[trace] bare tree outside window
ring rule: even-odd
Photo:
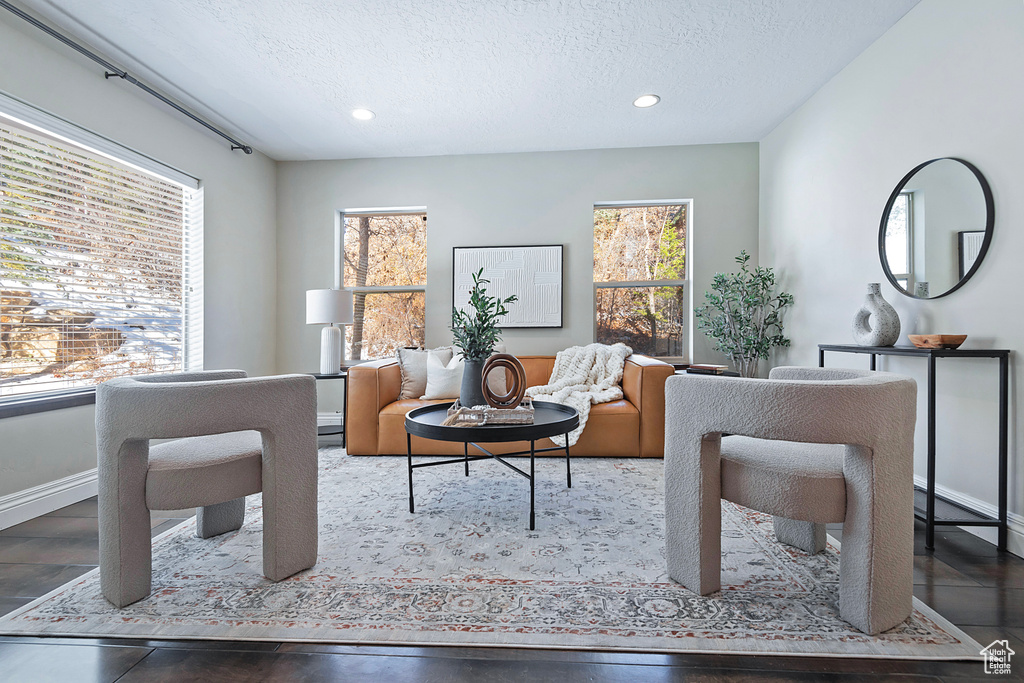
[[[685,289],[688,204],[642,206],[596,205],[594,211],[594,270],[596,317],[596,341],[604,343],[624,342],[636,352],[659,357],[683,358],[685,354],[686,324],[688,310]]]
[[[426,213],[386,213],[377,214],[345,213],[344,218],[343,253],[344,261],[344,286],[354,291],[354,322],[347,330],[346,359],[365,360],[393,355],[398,347],[424,345],[426,269]]]

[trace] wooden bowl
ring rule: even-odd
[[[929,334],[925,335],[908,335],[908,338],[915,347],[928,349],[956,349],[965,341],[968,335]]]

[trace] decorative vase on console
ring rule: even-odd
[[[852,329],[855,342],[863,346],[892,346],[899,339],[901,327],[899,317],[895,309],[881,296],[880,283],[869,283],[864,304],[854,317]]]

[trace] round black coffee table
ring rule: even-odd
[[[451,403],[437,404],[414,409],[406,415],[406,419],[410,512],[414,512],[413,479],[413,469],[457,463],[464,463],[465,475],[469,477],[469,462],[476,460],[494,459],[530,481],[530,531],[535,529],[534,501],[535,497],[535,454],[563,449],[560,447],[536,449],[535,442],[540,439],[560,435],[568,437],[568,433],[579,426],[579,413],[572,407],[544,401],[534,401],[534,422],[530,424],[500,425],[485,425],[473,427],[442,426]],[[413,435],[428,439],[453,442],[463,442],[465,457],[439,461],[413,464],[412,458],[411,439]],[[530,450],[504,454],[499,456],[480,446],[479,442],[492,443],[530,440]],[[530,458],[530,474],[507,462],[502,458],[528,454]],[[571,488],[570,456],[567,439],[565,447],[567,486]],[[469,455],[468,450],[470,445],[481,451],[481,455]]]

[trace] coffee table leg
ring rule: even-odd
[[[566,455],[566,463],[567,485],[568,489],[572,487],[571,478],[570,462],[569,445],[569,435],[567,432],[565,435],[566,443],[565,447]]]
[[[530,531],[535,530],[535,452],[535,441],[531,439],[531,448],[530,455],[531,459],[530,464],[530,523],[529,527]]]
[[[464,442],[465,467],[465,476],[469,477],[469,469],[468,446],[468,442]]]
[[[407,444],[408,466],[409,492],[409,505],[410,513],[414,512],[413,481],[413,473],[411,447],[411,434],[407,433]]]

